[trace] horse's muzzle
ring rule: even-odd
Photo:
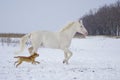
[[[85,32],[84,36],[87,36],[88,34],[88,32]]]

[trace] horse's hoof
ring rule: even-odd
[[[67,65],[70,63],[66,62]]]
[[[63,63],[64,65],[65,63],[68,64],[68,61],[64,60]]]
[[[64,65],[66,61],[64,59],[63,63]]]

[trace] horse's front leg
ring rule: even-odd
[[[72,54],[72,53],[69,49],[65,49],[64,52],[65,59],[63,60],[63,64],[64,63],[68,64],[68,60],[71,58]]]
[[[63,61],[63,65],[64,63],[68,64],[67,58],[68,56],[66,52],[64,52],[64,57],[65,59]]]

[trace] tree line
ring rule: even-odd
[[[0,42],[3,47],[6,43],[9,47],[9,45],[14,44],[14,46],[18,44],[19,42],[19,40],[15,39],[12,38],[19,38],[25,35],[26,34],[14,33],[0,33]]]
[[[82,17],[83,23],[86,28],[88,31],[89,35],[107,35],[116,36],[120,36],[120,0],[118,0],[116,3],[108,5],[103,5],[105,6],[101,7],[96,11],[90,10],[90,12],[84,16]]]
[[[4,37],[11,38],[19,38],[25,35],[26,34],[18,33],[0,33],[0,37]]]

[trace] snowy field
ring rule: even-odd
[[[0,80],[120,80],[120,39],[111,38],[99,36],[100,37],[88,37],[85,39],[79,39],[75,38],[73,39],[71,44],[70,49],[73,53],[73,55],[71,59],[70,60],[68,65],[62,63],[64,56],[63,51],[59,50],[49,49],[39,49],[39,52],[40,56],[35,60],[40,61],[40,64],[33,65],[30,63],[22,63],[17,69],[14,65],[14,62],[17,60],[13,58],[14,56],[23,55],[27,56],[29,55],[26,47],[25,51],[23,53],[16,55],[13,53],[20,48],[18,47],[8,46],[0,46]]]

